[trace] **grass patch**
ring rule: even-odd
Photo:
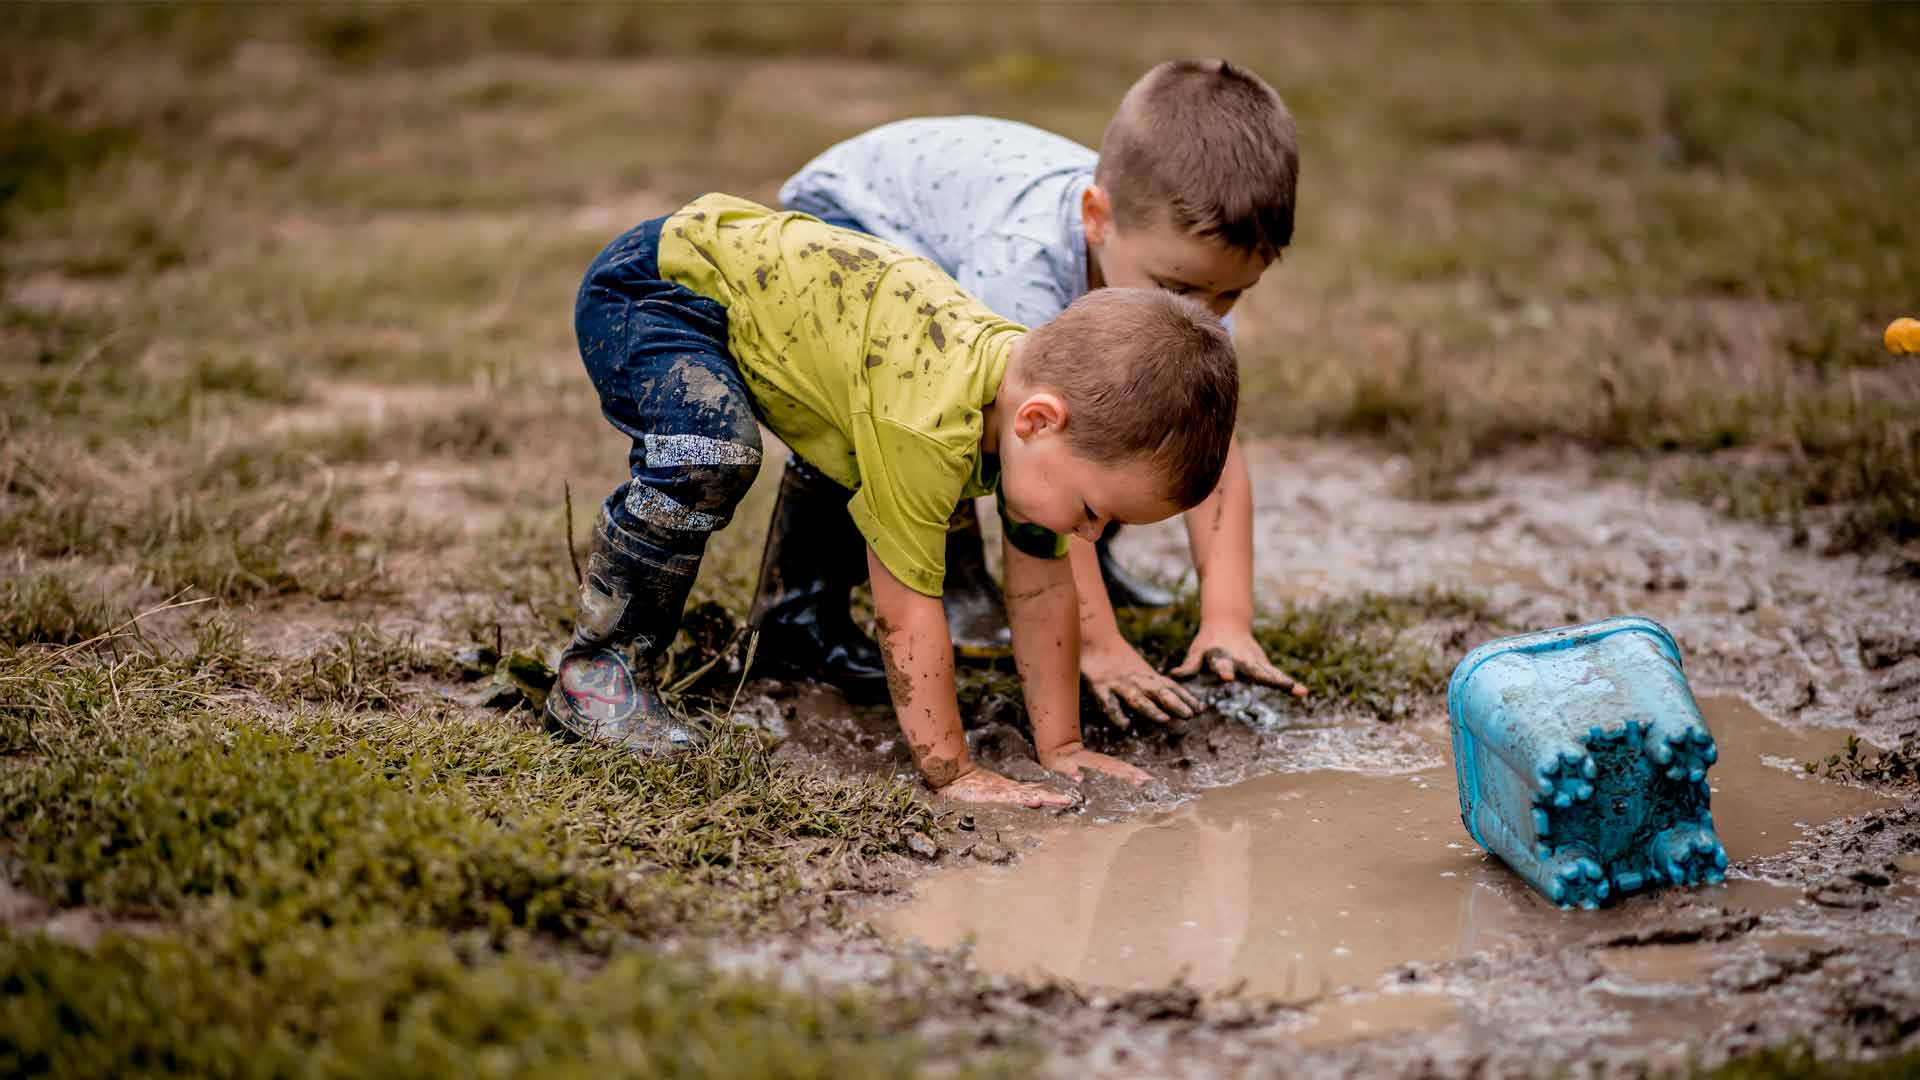
[[[4,228],[7,214],[44,210],[59,204],[65,196],[69,179],[94,168],[133,141],[131,132],[116,126],[78,126],[61,123],[42,116],[28,115],[0,119],[0,228]]]
[[[0,650],[11,650],[27,644],[66,645],[87,640],[108,632],[117,625],[112,600],[77,579],[78,574],[55,570],[35,569],[0,583]]]
[[[1849,734],[1842,751],[1831,754],[1823,760],[1803,762],[1803,767],[1808,774],[1819,773],[1829,779],[1908,788],[1920,787],[1920,735],[1907,735],[1898,746],[1866,756],[1861,753],[1863,742],[1857,735]]]
[[[345,496],[339,489],[311,491],[251,490],[226,484],[190,494],[151,489],[124,501],[74,485],[54,485],[30,467],[14,478],[25,494],[1,498],[0,543],[44,559],[88,558],[119,565],[133,565],[154,590],[169,594],[192,589],[227,600],[303,592],[326,600],[370,590],[380,582],[379,545],[357,540],[338,524]]]
[[[786,990],[761,980],[717,974],[698,962],[628,949],[585,974],[564,960],[521,948],[502,953],[466,938],[388,929],[290,929],[241,918],[218,932],[172,937],[110,935],[89,950],[38,938],[0,935],[0,1072],[17,1077],[106,1075],[275,1077],[295,1075],[610,1075],[838,1078],[916,1075],[955,1052],[979,1059],[945,1075],[1017,1075],[1013,1055],[984,1056],[975,1047],[930,1045],[905,1033],[919,1011],[910,997],[880,1003],[860,995]]]
[[[1407,595],[1369,594],[1285,607],[1256,617],[1253,634],[1271,659],[1309,687],[1311,704],[1319,708],[1351,708],[1384,721],[1400,719],[1444,691],[1451,665],[1408,633],[1421,624],[1486,624],[1493,620],[1478,600],[1456,592],[1428,590]],[[1201,622],[1197,597],[1189,596],[1168,612],[1119,612],[1122,632],[1148,662],[1167,671],[1181,661]]]
[[[1452,663],[1423,638],[1440,631],[1450,651],[1479,629],[1506,629],[1477,598],[1456,592],[1431,589],[1404,595],[1368,594],[1287,606],[1255,616],[1254,635],[1273,662],[1310,688],[1306,706],[1315,711],[1352,710],[1389,723],[1403,718],[1443,695]],[[1123,610],[1115,612],[1123,635],[1154,668],[1168,672],[1182,660],[1200,622],[1198,597],[1188,593],[1171,609],[1156,611]],[[1006,669],[971,666],[959,670],[962,715],[976,715],[1023,701],[1017,678]],[[1091,727],[1108,726],[1107,716],[1090,696],[1082,695],[1082,723]]]
[[[1819,407],[1804,407],[1794,415],[1785,449],[1750,461],[1707,458],[1680,472],[1677,489],[1715,503],[1731,514],[1789,526],[1798,540],[1809,539],[1813,523],[1824,526],[1824,549],[1831,553],[1860,549],[1887,542],[1906,544],[1920,539],[1920,431],[1901,406],[1851,397]]]
[[[432,898],[434,888],[462,882],[514,882],[513,859],[549,849],[564,863],[627,876],[612,894],[598,877],[566,915],[640,934],[753,922],[773,915],[792,896],[804,869],[899,851],[907,833],[928,829],[932,813],[905,783],[826,780],[777,762],[758,733],[722,724],[702,751],[653,761],[562,741],[530,725],[522,714],[457,709],[418,678],[445,668],[417,645],[358,628],[300,661],[277,660],[246,650],[223,619],[204,622],[194,650],[174,655],[121,638],[119,650],[84,650],[67,655],[25,649],[0,658],[0,745],[34,760],[2,774],[9,822],[30,846],[33,888],[51,897],[95,903],[145,895],[172,911],[189,895],[320,897],[312,917],[325,922],[361,920],[362,897],[403,881],[426,897],[411,918],[459,927],[479,915]],[[371,905],[410,912],[405,901]],[[618,894],[618,918],[602,910]]]
[[[1878,1060],[1845,1060],[1823,1059],[1806,1046],[1792,1046],[1766,1051],[1734,1059],[1710,1070],[1695,1070],[1694,1075],[1705,1080],[1854,1080],[1894,1080],[1914,1075],[1920,1068],[1920,1051],[1911,1051]]]
[[[618,892],[608,874],[576,866],[577,855],[536,827],[501,828],[449,796],[417,800],[351,755],[327,758],[303,751],[281,736],[242,730],[225,739],[203,738],[176,743],[137,739],[41,765],[9,770],[0,782],[0,813],[29,889],[55,903],[138,917],[178,916],[191,902],[219,896],[289,922],[349,926],[384,921],[454,930],[477,928],[500,934],[518,928],[576,936],[611,907]]]

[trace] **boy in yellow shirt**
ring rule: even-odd
[[[1152,289],[1110,289],[1090,295],[1031,333],[985,309],[931,262],[869,237],[723,195],[710,195],[617,237],[591,265],[575,305],[580,350],[609,422],[633,439],[629,478],[604,502],[580,595],[575,631],[562,657],[547,716],[566,733],[643,753],[667,751],[694,740],[653,691],[651,666],[673,638],[709,534],[724,526],[760,467],[760,423],[846,492],[845,507],[865,544],[889,689],[913,758],[931,787],[949,798],[1039,806],[1064,804],[1068,797],[1044,785],[1015,783],[970,761],[958,712],[951,640],[940,600],[949,517],[960,500],[997,493],[1006,535],[1005,586],[1014,647],[1040,763],[1074,780],[1089,769],[1141,784],[1148,774],[1080,742],[1078,603],[1065,538],[1095,538],[1110,522],[1157,522],[1202,502],[1218,483],[1231,440],[1239,390],[1235,354],[1223,326],[1198,303]]]
[[[830,148],[796,172],[779,191],[783,206],[869,234],[931,259],[990,309],[1025,326],[1043,325],[1081,295],[1104,286],[1157,287],[1192,297],[1224,317],[1292,242],[1300,152],[1294,120],[1275,90],[1250,70],[1219,60],[1174,60],[1154,66],[1127,91],[1096,151],[1026,124],[980,116],[927,117],[890,122]],[[784,476],[755,608],[764,668],[830,681],[855,697],[883,680],[874,647],[847,617],[848,593],[865,572],[860,563],[819,559],[806,541],[838,515],[833,488],[796,460]],[[1235,448],[1214,495],[1184,516],[1199,583],[1200,623],[1175,677],[1206,669],[1224,679],[1243,677],[1305,693],[1305,688],[1272,663],[1252,634],[1252,487],[1243,455]],[[1150,666],[1121,635],[1114,608],[1164,606],[1172,595],[1125,572],[1104,538],[1071,550],[1081,605],[1082,673],[1099,703],[1124,727],[1126,710],[1158,720],[1191,715],[1199,703],[1185,687]],[[962,656],[1003,655],[1007,630],[999,595],[985,572],[978,527],[965,515],[949,537],[946,606]]]

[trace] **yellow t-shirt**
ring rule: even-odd
[[[857,232],[832,228],[805,214],[778,212],[739,198],[716,194],[702,197],[671,216],[663,226],[658,256],[661,276],[728,308],[728,346],[763,421],[798,454],[854,493],[848,506],[855,524],[886,567],[905,585],[928,596],[941,594],[948,518],[962,499],[992,493],[999,477],[981,453],[982,410],[996,395],[1010,349],[1023,328],[996,315],[966,293],[932,262]]]

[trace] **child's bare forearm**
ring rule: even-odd
[[[877,639],[887,667],[890,692],[901,728],[919,770],[931,786],[939,790],[973,770],[958,709],[951,639],[941,600],[912,591],[891,574],[869,548],[868,555],[877,619]]]
[[[1106,591],[1093,544],[1075,537],[1070,543],[1068,560],[1076,591],[1078,619],[1083,647],[1091,649],[1125,646],[1125,641],[1117,624],[1117,617]]]
[[[1044,764],[1059,748],[1080,742],[1079,699],[1080,611],[1072,566],[1066,558],[1050,560],[1031,557],[1007,543],[1004,547],[1005,595],[1012,632],[1014,658],[1021,678],[1038,755]]]
[[[1237,437],[1232,443],[1216,491],[1184,516],[1194,563],[1199,576],[1202,621],[1252,622],[1253,513],[1251,481]]]

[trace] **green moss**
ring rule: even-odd
[[[1448,661],[1406,636],[1409,630],[1422,624],[1487,623],[1491,617],[1477,600],[1459,593],[1429,590],[1407,595],[1370,594],[1285,607],[1256,617],[1255,636],[1272,660],[1308,686],[1314,706],[1353,708],[1384,720],[1400,718],[1444,690]],[[1190,596],[1169,612],[1123,612],[1120,627],[1146,660],[1165,671],[1180,661],[1199,624],[1198,599]]]
[[[1273,662],[1310,687],[1309,706],[1319,710],[1356,710],[1386,721],[1402,718],[1443,692],[1451,662],[1412,633],[1417,630],[1445,630],[1450,640],[1473,628],[1499,628],[1504,625],[1475,598],[1455,592],[1431,589],[1404,595],[1369,594],[1286,606],[1255,616],[1254,635]],[[1117,612],[1122,633],[1149,663],[1161,670],[1170,670],[1180,662],[1199,625],[1198,599],[1189,593],[1172,609],[1146,612],[1130,610]],[[968,668],[961,671],[962,711],[977,711],[990,696],[1019,701],[1018,682],[1008,671]],[[1083,722],[1104,723],[1095,703],[1083,701]]]
[[[283,737],[243,730],[221,739],[206,737],[175,743],[136,739],[91,753],[11,770],[0,776],[0,814],[29,889],[60,904],[139,916],[178,915],[192,902],[216,897],[265,910],[286,921],[350,926],[392,920],[411,925],[504,932],[518,927],[575,935],[603,918],[618,896],[612,877],[579,864],[578,853],[534,825],[495,826],[449,791],[430,799],[413,798],[351,755],[326,758],[302,750]]]
[[[51,660],[35,650],[0,657],[0,746],[35,760],[0,774],[9,834],[17,834],[33,889],[63,902],[144,904],[174,912],[196,897],[218,895],[295,908],[303,919],[363,922],[382,909],[425,924],[495,925],[502,904],[513,927],[537,912],[574,930],[599,924],[638,934],[755,922],[779,912],[813,860],[865,859],[900,850],[907,833],[930,828],[932,812],[905,783],[827,780],[775,761],[758,733],[722,725],[699,752],[653,761],[564,741],[528,726],[523,716],[455,709],[429,679],[445,667],[411,643],[357,628],[302,660],[277,660],[249,651],[224,619],[205,623],[192,653],[154,652],[124,640],[120,653],[87,650]],[[614,890],[601,873],[622,874]]]
[[[501,953],[469,939],[395,930],[292,928],[241,917],[216,931],[180,937],[110,935],[89,950],[34,937],[0,936],[0,1072],[10,1076],[574,1076],[605,1075],[854,1078],[914,1075],[947,1055],[904,1032],[917,1014],[910,1000],[881,1005],[856,995],[788,990],[754,979],[717,974],[696,962],[628,949],[588,973],[561,959],[518,948]],[[1017,1062],[954,1046],[977,1060],[958,1075],[1011,1075]]]
[[[1844,1060],[1822,1059],[1806,1046],[1789,1046],[1734,1059],[1714,1069],[1697,1071],[1693,1075],[1710,1080],[1854,1080],[1894,1080],[1913,1076],[1920,1067],[1920,1052],[1912,1051],[1878,1060]]]

